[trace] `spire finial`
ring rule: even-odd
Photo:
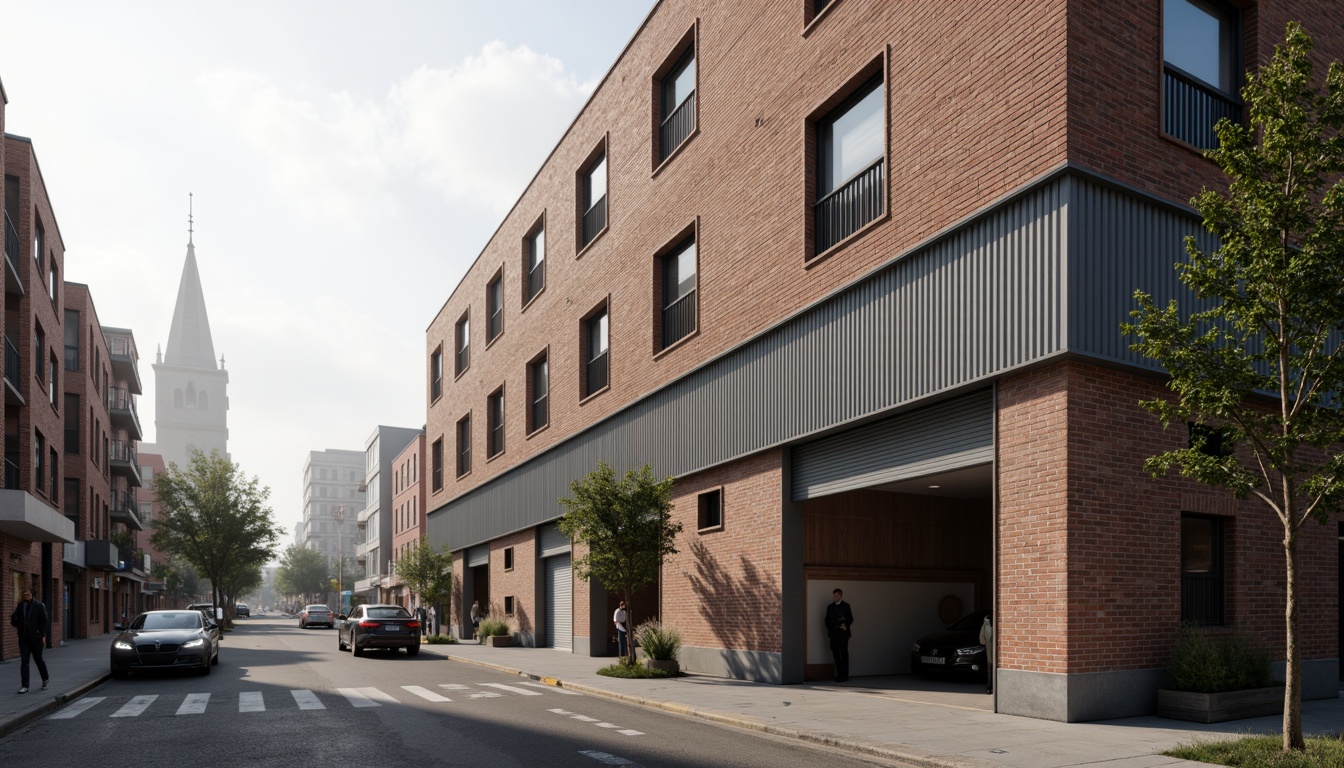
[[[189,225],[188,229],[189,233],[189,245],[193,245],[193,236],[194,232],[193,225],[193,193],[189,193],[189,214],[188,221]]]

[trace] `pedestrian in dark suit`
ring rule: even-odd
[[[836,672],[836,682],[846,682],[849,676],[849,658],[848,645],[851,635],[850,627],[853,622],[853,615],[849,604],[843,600],[843,591],[837,587],[833,592],[833,603],[827,606],[825,625],[828,634]]]
[[[42,680],[42,689],[47,689],[49,674],[42,655],[46,637],[49,631],[50,621],[44,604],[34,600],[31,590],[25,590],[22,594],[22,598],[11,617],[11,625],[17,630],[21,661],[21,686],[17,693],[22,694],[28,693],[30,676],[30,656],[35,663]]]

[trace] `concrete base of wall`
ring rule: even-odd
[[[783,670],[782,655],[778,653],[743,651],[718,648],[683,646],[678,657],[682,671],[773,684],[783,684]]]
[[[1320,659],[1303,661],[1301,673],[1302,685],[1302,700],[1308,700],[1340,698],[1340,659]],[[1276,662],[1271,665],[1271,675],[1274,679],[1282,682],[1285,678],[1285,662]]]

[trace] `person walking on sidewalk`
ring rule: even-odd
[[[851,635],[850,627],[853,622],[852,610],[847,602],[843,601],[843,591],[837,587],[833,592],[833,603],[827,606],[825,625],[829,638],[834,661],[837,682],[846,682],[849,676],[849,658],[848,645]]]
[[[625,658],[628,654],[628,633],[627,629],[628,615],[625,601],[621,601],[613,616],[613,620],[617,633],[619,656]]]
[[[42,689],[47,689],[49,676],[42,654],[50,623],[45,604],[33,600],[32,590],[25,590],[22,594],[22,598],[11,618],[11,625],[17,630],[21,661],[20,667],[21,677],[21,686],[17,693],[24,694],[28,692],[30,677],[30,656],[36,665],[42,681]]]

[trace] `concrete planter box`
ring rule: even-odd
[[[662,670],[674,675],[679,673],[679,663],[677,659],[663,660],[657,660],[645,657],[644,661],[647,668],[654,670]]]
[[[1215,693],[1205,693],[1164,690],[1158,690],[1158,715],[1162,717],[1204,723],[1214,723],[1283,713],[1284,695],[1283,686]]]
[[[481,639],[482,644],[492,647],[509,647],[513,645],[513,638],[509,635],[503,636],[489,636]]]

